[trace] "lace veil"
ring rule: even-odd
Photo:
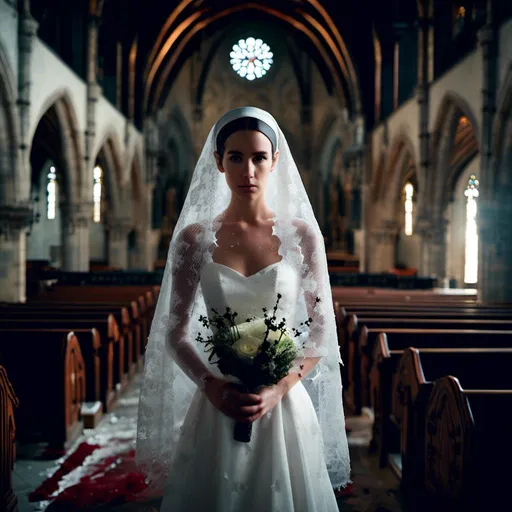
[[[310,396],[321,426],[327,465],[333,488],[344,487],[350,480],[350,467],[343,409],[339,351],[328,271],[323,237],[299,173],[281,129],[269,113],[253,107],[242,107],[226,113],[211,130],[196,166],[185,202],[174,231],[170,245],[160,293],[146,349],[144,374],[140,393],[136,454],[137,464],[146,475],[152,488],[163,489],[174,447],[180,435],[180,429],[194,394],[206,375],[216,374],[214,365],[208,363],[203,347],[195,340],[198,332],[205,332],[198,316],[207,314],[199,280],[202,265],[211,261],[216,242],[216,233],[221,226],[220,215],[229,204],[230,192],[223,174],[218,171],[214,157],[216,135],[227,122],[242,117],[256,118],[270,125],[277,134],[277,147],[280,153],[278,163],[269,177],[265,194],[266,202],[274,214],[274,233],[280,240],[279,254],[300,276],[301,290],[296,319],[301,320],[311,317],[313,321],[304,337],[306,341],[305,356],[321,356],[318,364],[302,381]]]

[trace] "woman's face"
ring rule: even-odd
[[[278,152],[272,155],[272,145],[269,139],[261,132],[254,130],[235,131],[226,141],[224,153],[222,159],[216,151],[215,156],[219,171],[225,174],[227,183],[233,194],[252,201],[264,193],[269,175],[277,164]]]

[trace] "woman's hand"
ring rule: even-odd
[[[240,392],[232,382],[212,377],[206,381],[204,391],[211,403],[222,413],[240,422],[251,422],[259,417],[259,413],[263,405],[263,400],[260,394],[244,393]]]
[[[249,417],[249,421],[253,422],[260,418],[273,409],[282,399],[285,394],[284,387],[279,384],[276,385],[266,386],[259,390],[258,394],[261,399],[260,408],[256,413]]]

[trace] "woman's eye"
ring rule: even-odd
[[[230,161],[233,162],[239,162],[241,161],[241,157],[237,155],[233,155],[230,157]]]
[[[256,156],[254,160],[256,161],[254,162],[260,163],[267,159],[266,158],[265,156]]]

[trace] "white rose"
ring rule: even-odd
[[[249,322],[245,322],[231,328],[235,337],[239,334],[241,338],[233,344],[233,349],[237,351],[241,356],[252,358],[256,356],[259,348],[264,339],[267,328],[264,318],[257,318]],[[280,330],[275,331],[269,330],[268,341],[276,341],[280,339],[282,335]],[[288,333],[285,331],[285,335],[289,337]]]
[[[262,339],[249,336],[243,336],[232,345],[233,349],[241,356],[245,358],[253,359],[257,355],[259,347],[264,339]]]

